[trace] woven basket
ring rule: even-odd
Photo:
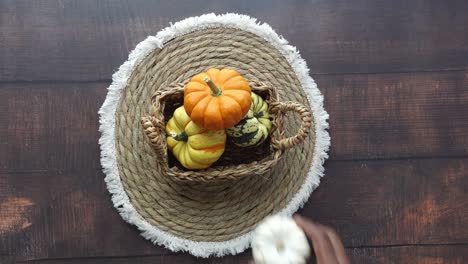
[[[271,170],[283,156],[285,150],[303,142],[307,137],[312,124],[312,115],[305,105],[295,102],[280,102],[275,88],[262,82],[253,81],[249,83],[253,92],[262,96],[269,105],[269,113],[272,117],[272,129],[270,135],[270,140],[259,146],[247,148],[242,148],[228,143],[226,150],[221,159],[208,169],[194,171],[185,169],[172,159],[168,153],[165,129],[166,123],[174,109],[182,105],[184,89],[186,82],[172,84],[155,92],[151,100],[154,108],[151,115],[142,117],[141,121],[145,133],[149,139],[150,143],[160,158],[157,161],[165,174],[179,181],[192,182],[215,182],[240,179],[247,176],[269,176]],[[301,125],[297,134],[290,137],[285,137],[284,120],[285,114],[289,111],[293,111],[299,114]]]

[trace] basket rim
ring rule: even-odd
[[[181,169],[176,166],[169,166],[168,158],[169,152],[167,149],[167,136],[164,129],[166,125],[164,115],[165,99],[170,96],[175,96],[183,94],[185,85],[190,81],[186,80],[182,82],[175,82],[154,92],[151,100],[153,109],[150,111],[155,119],[151,119],[153,123],[157,123],[158,133],[163,135],[158,143],[154,144],[150,140],[151,145],[155,148],[163,147],[163,151],[160,151],[163,168],[168,175],[180,181],[197,182],[218,182],[230,180],[237,180],[248,176],[259,175],[268,175],[272,168],[280,161],[283,156],[285,151],[276,147],[270,143],[270,153],[259,161],[255,161],[235,165],[231,165],[210,167],[200,170],[185,170]],[[248,82],[252,92],[263,93],[268,93],[267,101],[269,105],[279,101],[279,97],[276,88],[268,83],[259,81],[249,80]],[[282,123],[283,115],[279,115],[272,112],[270,106],[269,113],[272,117],[272,128],[269,134],[270,138],[276,138],[278,141],[285,138],[284,133],[284,129],[281,125],[279,128],[274,124]]]

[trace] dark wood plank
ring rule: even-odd
[[[85,171],[63,172],[59,171],[19,173],[15,174],[0,174],[0,256],[16,257],[20,259],[37,258],[55,258],[66,257],[130,255],[161,254],[166,254],[170,252],[161,247],[157,247],[140,236],[136,228],[124,222],[112,204],[109,193],[106,189],[102,173],[96,169],[92,171]]]
[[[113,72],[125,59],[136,44],[169,24],[187,17],[210,12],[222,13],[229,12],[245,13],[268,23],[300,50],[313,73],[356,73],[468,69],[468,18],[465,14],[468,2],[462,0],[452,1],[357,0],[352,2],[345,0],[323,1],[319,0],[303,1],[264,0],[258,1],[202,1],[195,4],[191,1],[148,1],[78,0],[70,1],[56,0],[50,1],[5,0],[0,3],[0,81],[33,80],[108,80]]]
[[[450,246],[408,246],[385,248],[364,248],[348,249],[347,251],[352,263],[367,264],[398,264],[402,263],[423,264],[438,264],[442,263],[463,264],[468,261],[468,246],[464,245],[452,245]],[[27,263],[36,264],[102,264],[107,263],[122,264],[126,263],[143,264],[163,264],[176,263],[181,264],[198,263],[211,264],[209,263],[224,264],[247,264],[251,258],[250,253],[246,254],[245,253],[238,256],[232,256],[220,258],[198,259],[188,255],[143,256],[137,257],[110,258],[74,259],[46,260],[30,261]]]
[[[468,72],[450,72],[446,73],[379,74],[330,76],[317,76],[316,80],[325,97],[325,107],[330,115],[329,123],[332,142],[330,155],[331,159],[370,159],[383,158],[465,156],[468,152]]]
[[[385,248],[373,248],[351,249],[347,251],[353,263],[370,263],[374,264],[378,263],[387,264],[399,264],[403,263],[422,264],[438,264],[442,263],[459,264],[467,263],[468,259],[468,246],[464,245],[459,245],[455,246],[409,246]]]
[[[98,83],[96,84],[47,84],[33,85],[29,84],[9,85],[0,85],[0,135],[2,147],[0,151],[0,168],[4,171],[13,170],[17,171],[56,170],[79,170],[85,168],[100,168],[98,139],[99,135],[98,128],[98,116],[97,112],[105,98],[107,83]]]
[[[468,152],[468,80],[467,72],[438,73],[378,74],[336,76],[332,75],[320,76],[317,81],[325,97],[325,106],[330,115],[330,128],[332,143],[330,160],[395,158],[410,157],[431,157],[466,156]],[[70,170],[96,168],[100,167],[99,160],[97,111],[104,100],[108,83],[52,84],[0,84],[0,135],[2,146],[0,150],[0,168],[5,171],[60,170]]]
[[[464,159],[437,159],[393,160],[341,162],[337,161],[328,163],[326,167],[326,175],[318,189],[314,192],[306,205],[300,213],[319,222],[325,223],[333,226],[342,237],[345,244],[351,247],[373,245],[432,244],[468,243],[468,232],[464,226],[468,225],[468,182],[466,178],[468,171],[468,159]]]
[[[60,259],[55,260],[53,259],[47,259],[27,261],[27,263],[36,264],[76,264],[102,264],[106,263],[121,264],[127,263],[138,264],[193,264],[197,263],[202,264],[249,264],[252,259],[250,251],[236,256],[228,256],[221,258],[199,258],[186,254],[173,254],[157,256],[140,256],[134,257],[130,256],[122,257],[113,257],[91,258]],[[18,263],[24,263],[23,261]]]
[[[411,244],[433,244],[468,243],[468,210],[468,182],[465,178],[468,172],[468,159],[417,159],[404,161],[332,161],[327,164],[326,176],[319,187],[312,195],[301,214],[337,229],[347,247],[377,246]],[[0,214],[0,255],[27,258],[60,258],[106,256],[120,256],[154,254],[167,254],[168,251],[156,246],[139,236],[137,230],[123,221],[112,206],[109,195],[105,188],[102,173],[98,170],[92,171],[16,173],[0,174],[0,208],[8,214]]]

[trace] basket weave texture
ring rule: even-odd
[[[156,151],[150,143],[141,126],[141,118],[152,112],[154,107],[151,98],[158,91],[162,92],[172,84],[183,82],[198,73],[213,67],[218,68],[233,68],[251,82],[267,83],[276,89],[278,102],[295,102],[310,110],[308,100],[294,71],[283,55],[266,41],[252,33],[232,28],[208,28],[177,37],[166,43],[163,48],[154,50],[135,67],[123,90],[115,112],[115,145],[118,169],[123,188],[127,194],[131,203],[140,216],[150,224],[171,235],[194,241],[221,242],[236,238],[250,231],[266,216],[285,208],[300,188],[306,177],[313,160],[315,140],[315,124],[311,123],[310,133],[304,137],[304,142],[282,153],[282,158],[275,159],[276,165],[268,167],[268,177],[260,175],[256,177],[236,177],[234,171],[230,176],[233,180],[216,182],[196,181],[182,181],[175,175],[170,175],[170,171],[161,161],[168,155]],[[282,116],[282,124],[276,124],[277,130],[282,131],[284,138],[278,137],[279,141],[265,144],[282,150],[281,144],[289,144],[282,139],[297,134],[303,121],[295,115]],[[278,112],[293,110],[287,107]]]
[[[266,177],[270,175],[271,168],[274,167],[283,156],[284,151],[302,142],[307,136],[312,123],[312,115],[306,107],[296,102],[279,102],[276,89],[262,82],[251,82],[250,86],[253,92],[262,95],[269,105],[269,113],[273,118],[272,122],[273,126],[270,134],[271,140],[271,145],[268,145],[265,141],[264,145],[247,148],[237,147],[233,144],[228,142],[227,149],[222,158],[214,165],[207,169],[197,171],[184,169],[179,166],[170,166],[167,145],[165,129],[166,123],[174,109],[179,106],[183,100],[183,95],[185,84],[181,83],[171,84],[166,88],[156,91],[152,98],[152,103],[154,107],[153,114],[142,118],[142,126],[152,145],[160,158],[157,161],[167,175],[181,181],[213,183],[229,180],[237,180],[243,177],[250,176],[261,176]],[[285,138],[284,122],[283,122],[286,111],[294,111],[299,114],[301,121],[301,126],[297,134],[289,138]]]

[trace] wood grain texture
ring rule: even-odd
[[[98,137],[98,116],[97,112],[105,98],[107,84],[99,83],[95,84],[41,84],[37,85],[27,84],[0,84],[0,135],[2,147],[0,151],[0,171],[9,171],[13,170],[18,172],[66,170],[70,171],[100,167]]]
[[[109,80],[115,69],[125,61],[129,51],[139,42],[175,21],[191,16],[212,12],[220,13],[233,12],[248,14],[270,24],[280,34],[284,36],[299,49],[308,63],[312,73],[353,73],[421,71],[468,69],[468,18],[465,14],[468,2],[462,0],[450,1],[413,1],[359,0],[353,1],[341,0],[325,1],[321,0],[299,1],[266,0],[256,1],[201,1],[196,4],[188,0],[170,1],[136,1],[52,0],[27,1],[5,0],[0,2],[0,81],[63,80],[87,81],[92,80]]]
[[[353,263],[386,264],[400,264],[404,263],[419,264],[439,264],[443,263],[458,264],[463,264],[468,262],[468,246],[464,245],[458,245],[454,246],[407,246],[401,247],[381,248],[359,249],[351,249],[347,251]]]
[[[367,264],[399,264],[403,263],[420,264],[438,264],[442,263],[459,264],[465,264],[468,260],[468,246],[464,245],[458,245],[450,246],[439,245],[435,246],[405,246],[385,248],[364,248],[346,249],[352,263]],[[68,259],[55,259],[34,260],[26,262],[18,262],[20,263],[43,264],[102,264],[106,263],[121,264],[125,264],[129,263],[136,264],[166,264],[170,263],[185,264],[199,263],[208,264],[247,264],[251,259],[250,251],[234,257],[230,256],[221,258],[199,259],[192,256],[179,254],[175,255],[151,256],[123,257],[84,258]],[[312,260],[311,263],[316,263]]]
[[[103,180],[104,176],[98,169],[93,171],[75,171],[71,172],[51,171],[5,174],[0,174],[0,208],[9,210],[2,210],[0,216],[0,222],[4,223],[10,219],[14,218],[16,224],[0,227],[0,256],[10,256],[18,259],[75,257],[90,256],[114,256],[156,254],[166,254],[170,251],[154,245],[140,236],[136,228],[124,222],[113,206],[110,197]],[[21,203],[21,207],[16,206]]]
[[[319,222],[328,224],[337,229],[347,247],[358,247],[410,244],[433,244],[468,243],[468,213],[465,209],[468,205],[468,183],[465,178],[468,172],[468,159],[419,159],[403,161],[331,161],[326,164],[327,175],[300,213]],[[0,255],[22,258],[61,258],[107,256],[126,256],[152,254],[168,254],[167,250],[153,245],[139,235],[137,230],[123,221],[113,207],[106,189],[102,173],[97,169],[93,171],[16,173],[0,175],[0,201],[27,201],[23,209],[8,214],[8,218],[15,217],[20,220],[18,224],[3,231],[0,236]]]
[[[330,155],[332,159],[367,159],[384,158],[465,156],[468,152],[468,72],[449,72],[445,73],[378,74],[327,76],[317,76],[316,81],[325,98],[325,108],[330,115],[329,119],[332,142]]]
[[[174,22],[187,17],[212,12],[220,13],[233,12],[246,14],[268,23],[300,50],[325,98],[325,107],[330,115],[331,151],[324,179],[300,213],[337,229],[354,263],[468,263],[468,253],[468,113],[468,2],[463,0],[446,1],[326,0],[197,1],[97,0],[0,0],[0,263],[49,263],[53,264],[148,263],[245,263],[252,257],[250,252],[223,258],[198,259],[187,254],[173,253],[142,238],[136,228],[123,221],[113,206],[103,178],[99,158],[98,110],[104,100],[112,73],[121,65],[138,42]]]
[[[311,196],[308,203],[299,212],[305,216],[322,223],[326,223],[334,227],[341,236],[345,244],[352,247],[372,245],[377,246],[409,244],[433,244],[468,243],[468,232],[463,231],[468,223],[468,213],[465,209],[468,205],[468,183],[465,176],[468,172],[468,159],[416,159],[412,160],[353,161],[329,162],[326,167],[326,176],[322,181],[319,187]]]
[[[325,107],[330,115],[330,130],[332,141],[330,159],[335,160],[396,158],[411,157],[433,157],[466,156],[468,152],[468,80],[468,72],[449,72],[443,73],[369,74],[362,75],[356,74],[342,76],[330,75],[319,76],[317,82],[325,97]],[[108,83],[36,84],[22,83],[24,84],[0,84],[0,135],[2,147],[0,151],[0,170],[22,172],[41,170],[78,170],[99,168],[98,126],[97,111],[104,100]]]
[[[16,260],[16,262],[20,263],[43,264],[105,264],[109,263],[116,264],[178,264],[193,264],[197,263],[208,264],[249,264],[252,259],[250,251],[236,256],[228,256],[221,258],[209,258],[207,259],[199,258],[186,254],[174,254],[162,255],[138,256],[134,257],[130,256],[122,257],[112,257],[90,258],[60,259],[47,259],[26,261]]]

